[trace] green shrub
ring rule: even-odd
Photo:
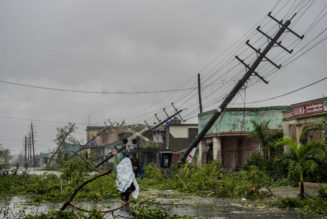
[[[153,218],[160,219],[165,219],[169,217],[169,214],[167,210],[161,206],[160,205],[156,205],[155,202],[149,202],[143,203],[140,201],[133,205],[132,208],[131,214],[134,218],[139,219],[155,219]]]
[[[327,186],[325,186],[321,187],[318,191],[319,197],[323,199],[327,199]]]
[[[46,213],[42,213],[39,215],[34,216],[30,215],[28,215],[24,218],[27,219],[59,219],[57,218],[64,219],[78,219],[79,217],[80,216],[73,211],[72,210],[68,211],[60,211],[52,210]]]
[[[295,198],[283,198],[271,203],[271,205],[280,208],[286,208],[293,209],[295,208],[313,214],[317,214],[327,216],[327,200],[322,199],[318,198],[303,199]]]
[[[285,155],[279,154],[271,158],[267,158],[263,157],[260,153],[252,153],[248,158],[245,166],[245,170],[250,170],[250,168],[254,166],[260,170],[261,171],[262,171],[271,178],[273,179],[273,180],[272,184],[279,185],[290,185],[290,179],[293,185],[295,183],[292,181],[292,179],[297,179],[296,176],[290,175],[289,174],[289,160],[287,159],[287,155]],[[297,180],[296,182],[295,182],[297,185]]]
[[[87,171],[88,171],[84,161],[80,160],[82,159],[74,158],[76,159],[71,159],[66,162],[65,163],[63,168],[62,171],[61,179],[65,182],[76,184],[82,183],[87,175],[88,175]]]
[[[195,167],[190,169],[186,172],[182,169],[176,169],[165,179],[159,169],[155,169],[152,166],[144,168],[150,168],[151,174],[146,174],[143,180],[139,180],[141,186],[162,189],[175,189],[179,191],[198,195],[202,195],[223,198],[240,198],[245,197],[251,199],[256,199],[262,196],[264,194],[258,191],[262,186],[269,185],[272,180],[262,171],[252,166],[249,171],[232,172],[222,168],[220,161],[214,161],[202,167]]]

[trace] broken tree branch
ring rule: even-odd
[[[113,170],[114,169],[111,169],[101,174],[97,175],[90,179],[84,182],[80,185],[78,187],[73,193],[69,199],[70,200],[66,201],[60,209],[61,210],[65,210],[69,205],[80,189],[81,189],[87,184],[103,176],[110,174]]]
[[[89,165],[92,169],[101,174],[102,172],[96,168],[84,157],[77,153],[73,151],[74,154],[79,157]]]
[[[274,194],[273,193],[269,187],[265,186],[265,187],[270,193],[266,196],[269,197],[271,196],[278,197]]]
[[[120,209],[131,203],[134,203],[135,201],[136,200],[131,200],[127,202],[126,202],[120,206],[113,209],[103,211],[99,211],[104,214],[111,213]],[[70,206],[74,209],[85,212],[89,213],[91,211],[89,210],[88,210],[81,208],[77,206],[72,203],[69,203],[69,207]],[[156,199],[161,197],[159,196],[157,197],[155,197],[149,198],[145,200],[140,202],[141,204],[149,202],[151,200]],[[153,203],[156,204],[161,204],[159,203]]]

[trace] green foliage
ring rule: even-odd
[[[21,191],[17,191],[17,184],[19,188],[20,187],[25,187],[26,185],[24,182],[27,180],[25,179],[29,177],[28,176],[25,171],[23,174],[19,175],[17,175],[17,170],[10,170],[6,168],[0,168],[0,195],[6,194],[7,195],[12,195],[17,194],[17,195],[21,194],[25,194]]]
[[[161,206],[156,204],[154,201],[149,202],[145,202],[139,201],[133,205],[131,209],[132,209],[131,214],[134,218],[139,219],[164,219],[169,217],[169,214],[167,210]]]
[[[140,178],[139,182],[142,187],[148,187],[160,189],[175,189],[179,191],[198,195],[225,198],[241,198],[245,197],[249,199],[257,199],[264,195],[264,194],[258,190],[263,186],[271,183],[271,178],[256,168],[252,168],[248,171],[235,172],[231,172],[222,168],[219,161],[214,161],[202,167],[195,167],[186,172],[181,169],[177,169],[170,174],[170,176],[165,179],[160,169],[154,169],[151,165],[144,168],[149,169],[153,174],[147,173],[142,181]]]
[[[272,183],[275,185],[288,185],[289,181],[286,179],[288,175],[288,171],[289,161],[287,158],[287,155],[277,155],[271,158],[267,158],[263,157],[260,153],[253,153],[248,157],[247,162],[245,166],[245,170],[250,170],[250,168],[254,166],[255,167],[262,171],[272,179]]]
[[[66,201],[79,184],[91,177],[86,171],[85,163],[77,159],[70,159],[64,166],[62,175],[59,177],[54,174],[45,173],[42,175],[29,175],[25,173],[18,176],[16,170],[0,169],[0,195],[30,195],[34,198],[31,201],[35,203],[44,202],[49,202]],[[101,200],[118,196],[118,194],[115,183],[116,177],[114,173],[98,179],[84,186],[77,195],[77,199],[90,200]]]
[[[46,213],[43,213],[39,215],[34,216],[30,215],[26,216],[25,219],[59,219],[57,218],[66,219],[78,219],[79,217],[79,215],[75,213],[75,212],[71,210],[72,211],[60,211],[52,210]]]
[[[36,175],[32,175],[28,176],[28,179],[25,187],[23,191],[27,194],[32,195],[36,195],[34,201],[35,202],[48,201],[53,202],[51,201],[63,200],[64,198],[60,192],[61,188],[61,184],[62,184],[60,179],[57,175],[53,174],[44,173],[44,174],[40,176]]]
[[[320,159],[325,159],[325,154],[324,150],[326,146],[321,142],[310,142],[309,144],[305,145],[298,144],[293,140],[289,138],[285,138],[275,143],[279,146],[286,145],[289,147],[291,153],[288,155],[289,163],[289,169],[288,167],[289,174],[289,178],[297,178],[301,183],[301,187],[300,191],[301,197],[303,197],[304,189],[303,185],[304,177],[305,170],[314,170],[316,166],[316,161]]]
[[[96,201],[97,200],[101,200],[105,199],[112,198],[119,196],[119,192],[117,190],[115,182],[116,180],[116,175],[117,174],[113,173],[112,174],[99,178],[96,180],[88,184],[77,194],[77,198],[85,199],[88,200],[92,200]]]
[[[101,212],[97,209],[93,208],[93,210],[92,208],[87,218],[90,219],[102,219],[104,218]]]
[[[274,203],[273,202],[273,206],[275,206],[279,208],[299,208],[303,207],[303,202],[301,202],[301,200],[297,198],[283,198],[285,199],[280,199]]]
[[[87,167],[85,164],[85,162],[80,159],[76,158],[75,159],[71,159],[66,162],[65,162],[62,172],[61,178],[64,182],[74,184],[80,184],[88,174],[87,173]]]
[[[94,208],[87,214],[78,214],[76,213],[72,210],[60,211],[62,210],[52,210],[46,213],[42,213],[36,216],[28,215],[23,218],[27,219],[59,219],[57,218],[64,219],[81,219],[79,218],[88,219],[102,219],[104,218],[101,212],[97,209],[94,209]]]
[[[318,191],[319,197],[323,199],[326,199],[327,201],[327,186],[325,186],[321,187]]]
[[[281,131],[271,130],[269,130],[269,122],[271,121],[263,122],[259,123],[255,121],[251,121],[254,128],[254,132],[250,133],[249,138],[253,139],[256,143],[260,144],[264,152],[264,158],[273,157],[276,155],[282,153],[283,149],[282,147],[275,147],[275,142],[281,138],[282,138],[283,134]]]
[[[283,198],[285,199],[280,199],[276,201],[271,203],[271,205],[280,208],[299,209],[301,210],[309,213],[322,215],[327,216],[327,200],[322,199],[318,198],[303,199],[293,198]]]
[[[155,167],[153,163],[151,163],[144,167],[145,174],[144,172],[143,179],[138,179],[142,184],[142,185],[146,187],[150,187],[157,184],[157,183],[165,181],[164,176],[161,170],[161,169]]]

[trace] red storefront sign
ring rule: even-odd
[[[293,116],[298,116],[310,114],[323,112],[324,110],[324,103],[322,102],[318,102],[320,103],[315,103],[303,105],[301,106],[297,106],[293,108]]]

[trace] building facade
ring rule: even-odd
[[[134,139],[135,142],[129,141],[126,146],[126,151],[133,157],[137,157],[141,163],[146,164],[152,162],[157,163],[157,153],[162,147],[165,143],[165,133],[161,127],[156,130],[148,132],[144,135],[135,135],[136,132],[141,132],[148,126],[140,124],[135,125],[117,126],[106,129],[100,136],[96,135],[106,126],[88,126],[86,130],[87,134],[87,142],[94,137],[92,136],[97,136],[95,139],[88,144],[86,148],[89,153],[92,151],[99,156],[103,156],[112,152],[110,151],[116,147],[120,147],[124,139]]]
[[[291,138],[299,143],[304,143],[301,140],[301,135],[305,128],[321,126],[327,114],[327,98],[321,98],[312,100],[291,105],[291,109],[287,110],[283,112],[283,129],[284,135]],[[325,131],[321,129],[314,129],[316,130],[309,131],[304,138],[304,140],[302,136],[302,140],[307,142],[315,140],[318,141],[324,140],[325,136]]]
[[[269,129],[274,130],[283,130],[283,116],[282,111],[290,110],[290,106],[276,106],[272,107],[250,108],[230,108],[226,109],[213,125],[199,145],[198,159],[197,161],[199,165],[206,164],[208,161],[220,159],[223,167],[229,169],[239,170],[243,168],[248,157],[254,152],[260,152],[261,150],[260,146],[253,140],[247,137],[254,129],[253,125],[251,121],[254,121],[258,123],[269,121]],[[198,119],[199,123],[198,127],[200,132],[212,116],[215,111],[210,111],[199,114]]]
[[[186,149],[196,137],[198,133],[198,124],[181,124],[181,120],[175,117],[171,122],[171,124],[167,124],[165,128],[166,135],[165,133],[166,138],[165,143],[161,149],[161,151],[170,151],[172,154],[172,159],[171,163],[174,164],[178,161]]]

